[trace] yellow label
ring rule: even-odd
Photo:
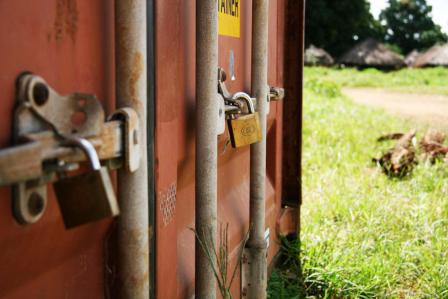
[[[240,38],[240,14],[241,10],[240,3],[243,0],[218,0],[218,14],[219,22],[218,26],[219,30],[219,34],[225,36],[235,37]]]

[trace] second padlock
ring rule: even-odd
[[[242,111],[244,115],[238,115],[232,116],[228,120],[228,125],[230,136],[231,143],[234,148],[236,148],[252,144],[258,142],[262,140],[261,128],[260,125],[258,112],[255,112],[254,106],[252,100],[248,94],[240,92],[236,93],[232,96],[232,101],[244,101],[247,111]]]
[[[85,139],[81,138],[68,138],[65,143],[67,146],[74,147],[81,149],[87,157],[92,170],[78,175],[63,177],[53,185],[57,198],[63,219],[66,228],[72,228],[94,221],[109,217],[113,217],[119,215],[119,207],[107,167],[101,167],[97,152],[91,143]]]

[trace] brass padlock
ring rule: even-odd
[[[117,201],[107,168],[101,166],[96,150],[90,142],[82,138],[71,138],[67,140],[67,145],[77,147],[81,149],[87,157],[92,170],[83,174],[62,178],[54,184],[54,188],[64,222],[66,228],[71,228],[108,217],[113,217],[119,215],[119,210]]]
[[[240,116],[236,115],[232,118],[228,119],[228,125],[232,147],[236,148],[252,144],[258,142],[262,140],[261,128],[260,125],[258,112],[255,112],[252,100],[246,93],[241,92],[235,93],[232,97],[232,101],[241,100],[246,102],[247,109],[247,113]]]

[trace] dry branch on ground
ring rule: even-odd
[[[391,133],[380,136],[376,141],[380,142],[392,140],[397,140],[396,144],[388,150],[379,158],[374,158],[373,161],[382,168],[385,173],[386,174],[391,177],[403,177],[410,173],[415,165],[417,165],[419,161],[428,161],[434,164],[438,160],[448,161],[448,146],[444,145],[447,136],[442,132],[430,129],[425,134],[417,145],[416,138],[416,131],[412,130],[405,134],[403,133]]]
[[[400,136],[395,146],[390,149],[378,159],[374,159],[375,162],[382,167],[384,171],[388,176],[395,177],[402,177],[409,173],[413,168],[416,164],[416,149],[414,145],[413,139],[415,138],[416,132],[415,130],[411,130],[411,131],[405,134],[401,134],[397,133],[385,135],[377,140],[386,140],[395,139]]]

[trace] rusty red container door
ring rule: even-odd
[[[48,83],[62,93],[69,93],[79,91],[96,94],[108,112],[112,111],[114,101],[114,42],[113,1],[42,0],[40,1],[0,1],[0,66],[1,70],[0,81],[0,147],[5,147],[10,145],[13,106],[15,101],[15,81],[20,72],[30,71],[44,77]],[[24,227],[16,223],[11,212],[10,188],[0,188],[0,298],[104,298],[106,271],[115,271],[104,266],[108,263],[108,233],[111,221],[106,220],[87,225],[71,230],[65,230],[53,191],[50,187],[48,206],[43,217],[38,223]]]

